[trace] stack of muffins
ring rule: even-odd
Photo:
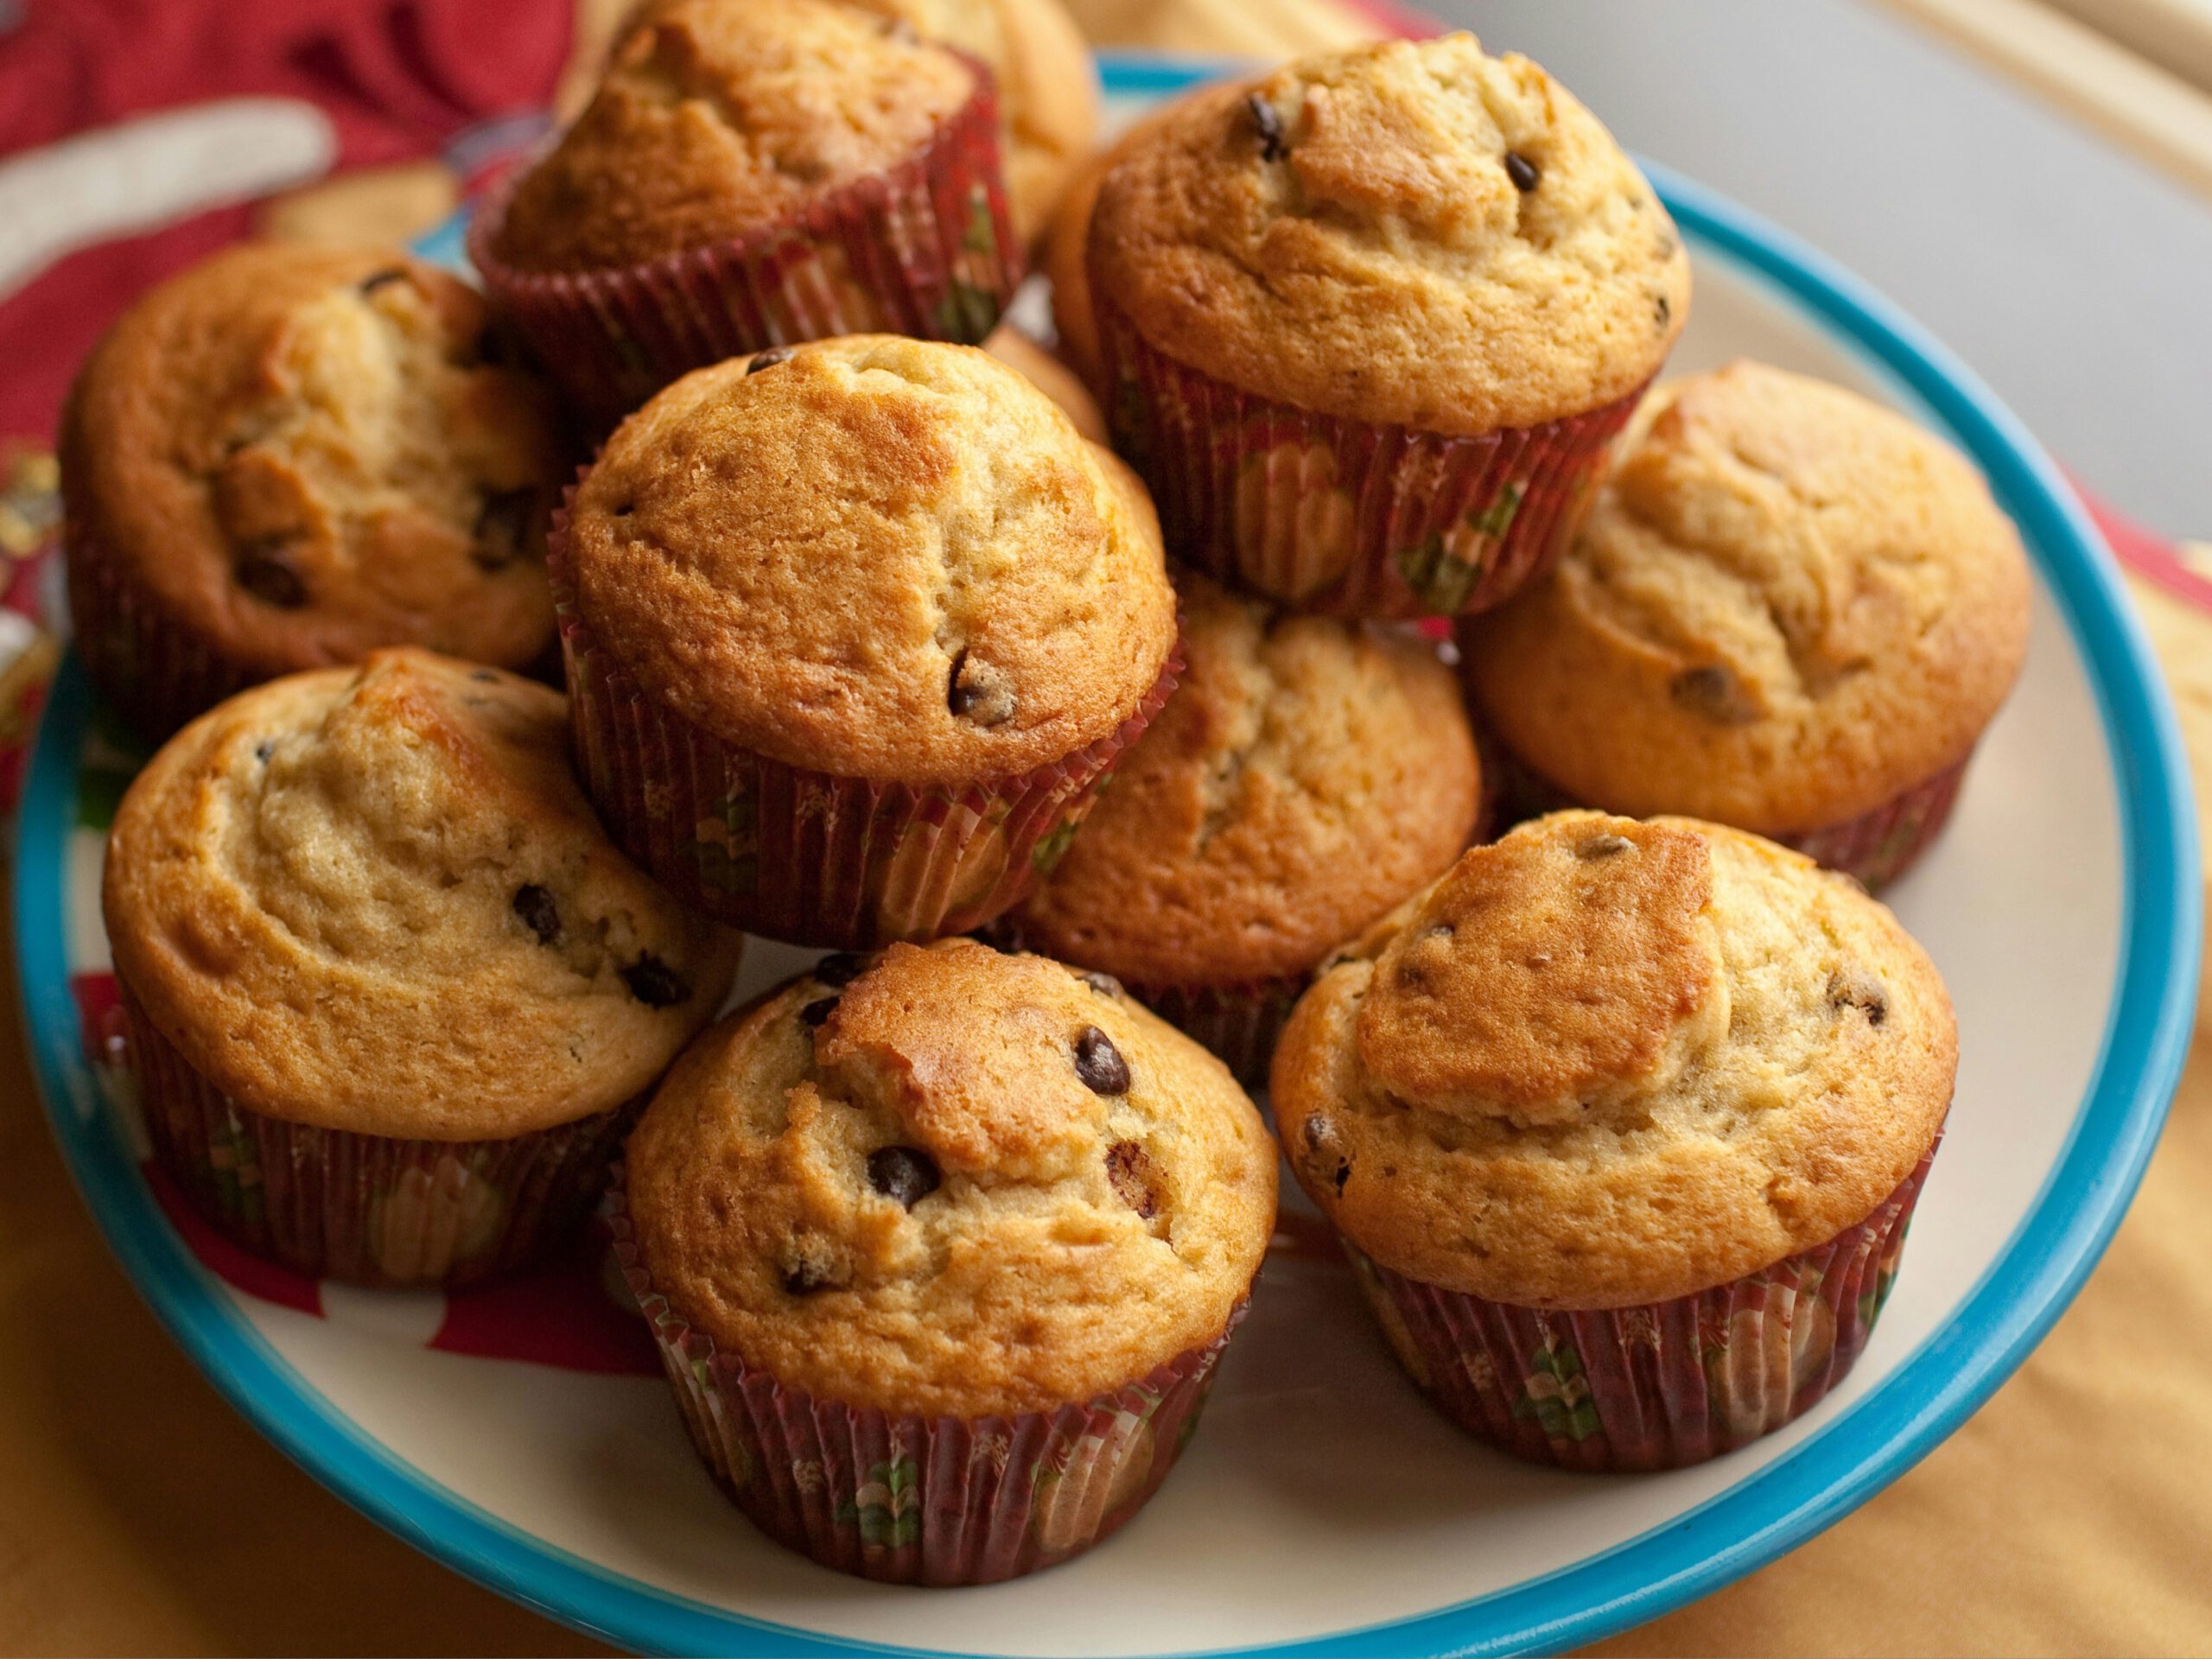
[[[1069,1558],[1123,1524],[1168,1473],[1245,1309],[1275,1220],[1277,1143],[1244,1090],[1268,1084],[1292,1175],[1340,1234],[1390,1346],[1444,1412],[1508,1450],[1575,1468],[1675,1467],[1773,1430],[1824,1395],[1867,1340],[1951,1097],[1957,1035],[1936,971],[1866,887],[1897,877],[1936,835],[2024,652],[2028,585],[2017,537],[1963,460],[1852,394],[1751,364],[1649,391],[1688,313],[1688,256],[1661,203],[1596,119],[1535,65],[1455,35],[1314,59],[1172,105],[1067,185],[1090,138],[1089,74],[1051,0],[645,0],[577,122],[478,213],[471,242],[486,296],[399,255],[259,248],[218,258],[143,300],[87,364],[67,416],[70,583],[89,671],[159,750],[116,818],[105,906],[156,1154],[197,1206],[244,1245],[302,1271],[375,1285],[457,1285],[548,1251],[598,1199],[701,1456],[763,1531],[834,1567],[900,1583],[986,1583]],[[1042,232],[1071,364],[1109,411],[1111,450],[981,341]],[[719,1020],[746,931],[833,952]]]

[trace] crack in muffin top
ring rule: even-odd
[[[1392,41],[1295,61],[1259,81],[1212,90],[1177,107],[1124,149],[1100,187],[1089,238],[1094,281],[1154,347],[1217,378],[1300,407],[1349,419],[1467,435],[1576,415],[1630,395],[1657,370],[1688,315],[1690,272],[1678,234],[1649,186],[1598,120],[1538,66],[1516,54],[1492,60],[1464,32],[1421,42]]]
[[[715,736],[799,768],[922,785],[1017,777],[1111,735],[1154,689],[1175,642],[1174,606],[1150,500],[1122,463],[1080,436],[1059,409],[1015,372],[975,348],[866,335],[702,369],[664,390],[620,427],[575,494],[566,548],[580,620],[645,692]]]
[[[250,1109],[289,1122],[384,1136],[451,1141],[507,1138],[623,1105],[652,1084],[728,992],[742,938],[691,915],[613,848],[569,770],[565,700],[535,682],[414,650],[376,652],[362,668],[303,672],[240,694],[188,726],[160,751],[128,791],[111,830],[102,896],[117,970],[161,1032],[214,1087]]]

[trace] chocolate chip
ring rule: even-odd
[[[841,1276],[834,1251],[823,1240],[801,1236],[791,1242],[784,1252],[779,1264],[783,1287],[792,1296],[803,1296],[837,1285]]]
[[[537,492],[527,487],[504,491],[485,491],[474,529],[475,543],[471,558],[482,570],[495,571],[506,568],[520,556],[537,503]]]
[[[1719,664],[1704,664],[1681,671],[1669,682],[1670,695],[1676,702],[1721,724],[1742,724],[1757,717],[1742,699],[1735,676],[1728,668]]]
[[[1257,92],[1247,97],[1246,107],[1254,129],[1260,139],[1262,159],[1270,162],[1281,161],[1287,155],[1288,146],[1281,118],[1273,105]]]
[[[1114,1142],[1104,1155],[1109,1181],[1118,1198],[1142,1218],[1152,1219],[1160,1209],[1156,1170],[1143,1147],[1131,1140]]]
[[[626,518],[632,514],[635,509],[635,502],[625,502],[613,505],[610,510],[611,516],[619,518]]]
[[[486,669],[480,669],[472,672],[468,677],[474,682],[482,683],[496,683],[501,678],[498,672]]]
[[[986,663],[972,662],[965,647],[962,649],[952,658],[948,690],[948,707],[953,715],[983,727],[995,727],[1011,718],[1014,711],[1014,698],[1001,672]]]
[[[1671,303],[1668,296],[1662,295],[1656,297],[1655,316],[1656,323],[1662,327],[1667,326],[1671,319]]]
[[[1113,976],[1096,970],[1084,970],[1077,975],[1079,980],[1096,993],[1118,1000],[1126,995],[1121,982]]]
[[[264,740],[256,744],[254,753],[257,761],[265,765],[272,757],[275,745],[273,740]]]
[[[1526,194],[1537,189],[1541,176],[1538,169],[1531,162],[1516,151],[1510,150],[1504,153],[1503,164],[1511,181],[1519,192]]]
[[[822,957],[810,970],[810,976],[819,983],[841,988],[849,984],[863,972],[867,966],[867,957],[854,952],[838,952]]]
[[[826,997],[810,1001],[800,1009],[799,1019],[804,1025],[810,1028],[817,1028],[823,1025],[837,1007],[838,998]]]
[[[287,543],[277,539],[253,543],[240,550],[232,574],[237,584],[262,602],[281,609],[296,609],[307,604],[308,594],[306,582],[286,552]]]
[[[1075,1068],[1079,1079],[1094,1092],[1105,1096],[1118,1096],[1128,1092],[1132,1080],[1128,1065],[1107,1034],[1095,1026],[1084,1027],[1077,1039],[1074,1050]]]
[[[804,1265],[785,1270],[782,1279],[783,1287],[786,1293],[795,1297],[807,1295],[824,1287],[830,1281],[814,1277],[810,1269]]]
[[[908,1210],[941,1185],[941,1174],[934,1160],[919,1149],[894,1145],[882,1147],[870,1154],[866,1164],[870,1185],[879,1192],[894,1199]]]
[[[1605,860],[1632,850],[1634,842],[1618,834],[1605,833],[1588,837],[1575,846],[1575,855],[1581,860],[1593,861]]]
[[[1300,1137],[1306,1153],[1302,1161],[1309,1172],[1331,1181],[1340,1196],[1351,1173],[1349,1157],[1344,1150],[1343,1137],[1333,1119],[1318,1114],[1306,1118]]]
[[[648,953],[621,971],[621,976],[632,995],[646,1006],[658,1009],[676,1006],[687,1001],[691,994],[688,986],[663,961]]]
[[[556,903],[549,890],[536,884],[524,884],[515,893],[512,904],[512,912],[535,933],[541,943],[550,945],[561,937],[562,925]]]
[[[1887,1006],[1886,991],[1880,981],[1861,969],[1839,969],[1832,972],[1826,991],[1829,1005],[1840,1011],[1847,1007],[1855,1007],[1864,1013],[1872,1027],[1880,1027],[1886,1018]]]
[[[747,377],[787,361],[792,356],[792,350],[790,346],[778,346],[756,353],[750,360],[747,371]]]
[[[391,283],[408,280],[410,273],[404,267],[389,267],[378,270],[360,280],[357,285],[358,292],[365,296],[372,294],[378,289]]]

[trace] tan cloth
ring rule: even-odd
[[[0,1650],[25,1653],[582,1653],[604,1650],[456,1577],[358,1516],[290,1465],[229,1408],[162,1333],[112,1262],[69,1184],[38,1111],[13,1014],[0,1017]],[[2205,1653],[2212,1643],[2212,1056],[2200,1056],[2183,1087],[2164,1146],[2107,1261],[2051,1338],[1988,1407],[1917,1469],[1822,1537],[1743,1582],[1599,1649],[1620,1654]],[[1075,0],[1087,26],[1112,42],[1277,54],[1351,36],[1359,25],[1330,0]],[[2161,647],[2173,664],[2202,779],[2212,779],[2212,619],[2152,601]]]

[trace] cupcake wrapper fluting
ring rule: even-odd
[[[120,987],[129,1027],[129,1053],[155,1155],[199,1212],[226,1236],[252,1253],[304,1274],[380,1288],[458,1286],[523,1265],[563,1241],[590,1213],[642,1100],[565,1125],[505,1140],[461,1142],[387,1138],[286,1122],[238,1106],[209,1084],[154,1026],[127,987]]]
[[[824,194],[785,223],[630,267],[569,273],[530,272],[504,264],[495,252],[517,175],[504,182],[473,218],[468,251],[488,293],[588,419],[608,425],[690,370],[773,346],[851,334],[883,333],[979,344],[990,332],[1023,275],[1023,251],[1010,226],[1001,162],[998,102],[988,69],[970,59],[976,90],[914,158]]]
[[[567,512],[557,514],[549,550],[581,772],[608,829],[627,854],[681,898],[727,924],[772,938],[823,948],[862,949],[975,930],[1019,902],[1065,850],[1111,767],[1174,690],[1181,660],[1173,650],[1152,689],[1113,734],[1023,776],[964,785],[914,786],[809,772],[724,742],[649,697],[617,666],[576,613],[567,561]]]
[[[1052,1410],[971,1419],[891,1414],[818,1398],[779,1382],[692,1328],[653,1287],[634,1243],[619,1175],[603,1209],[626,1281],[651,1327],[689,1433],[715,1478],[748,1518],[772,1539],[829,1567],[879,1581],[944,1586],[999,1582],[1059,1563],[1099,1543],[1131,1518],[1162,1483],[1197,1424],[1220,1357],[1246,1308],[1240,1302],[1218,1338],[1105,1395]]]
[[[1911,1214],[1936,1150],[1932,1145],[1915,1170],[1866,1220],[1823,1245],[1714,1289],[1655,1304],[1602,1311],[1546,1311],[1494,1302],[1400,1276],[1344,1243],[1362,1288],[1402,1365],[1446,1416],[1477,1435],[1529,1460],[1586,1471],[1647,1471],[1685,1466],[1737,1448],[1780,1427],[1812,1407],[1844,1377],[1864,1347],[1896,1275]]]
[[[1349,421],[1263,398],[1197,371],[1151,346],[1126,313],[1101,291],[1095,299],[1102,341],[1109,359],[1110,416],[1119,447],[1151,486],[1171,549],[1199,569],[1305,611],[1346,616],[1402,619],[1473,613],[1500,603],[1540,572],[1575,531],[1607,464],[1610,448],[1644,390],[1560,420],[1468,438]]]

